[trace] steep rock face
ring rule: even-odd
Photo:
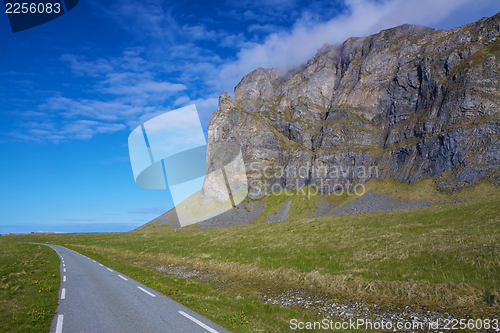
[[[365,38],[351,38],[340,45],[325,45],[302,67],[283,73],[275,69],[258,69],[244,77],[235,89],[235,99],[225,92],[220,96],[218,109],[211,117],[208,130],[208,173],[219,167],[213,153],[228,141],[241,147],[247,171],[250,197],[259,198],[279,187],[297,189],[310,184],[322,192],[328,192],[362,183],[371,178],[391,177],[399,181],[411,183],[427,177],[436,177],[436,186],[443,191],[451,191],[465,187],[484,179],[499,184],[500,154],[500,14],[474,23],[450,30],[438,30],[412,25],[403,25]]]

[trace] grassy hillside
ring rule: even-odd
[[[357,302],[376,306],[377,311],[403,311],[408,306],[418,313],[429,311],[446,312],[458,318],[465,316],[490,318],[500,312],[500,196],[498,187],[482,184],[451,194],[440,193],[434,189],[432,179],[409,185],[386,180],[367,182],[367,190],[388,194],[394,200],[419,201],[425,200],[435,205],[412,210],[312,218],[316,199],[346,202],[357,197],[345,195],[318,195],[308,201],[306,191],[298,191],[289,196],[269,196],[265,198],[266,212],[271,212],[291,197],[293,202],[290,217],[286,222],[262,223],[263,219],[248,225],[200,230],[195,227],[178,230],[165,224],[152,224],[128,233],[27,235],[1,237],[6,241],[33,240],[64,245],[90,256],[124,273],[173,298],[235,332],[288,332],[290,318],[310,319],[325,314],[316,308],[295,303],[284,307],[270,304],[269,300],[283,299],[283,295],[305,295],[319,301],[353,304]]]
[[[345,191],[325,194],[319,193],[313,186],[305,187],[297,191],[280,189],[275,191],[263,198],[258,200],[252,200],[247,198],[246,202],[252,201],[256,202],[263,201],[265,206],[265,211],[254,223],[264,222],[267,216],[276,212],[288,199],[292,200],[289,220],[310,218],[314,217],[321,203],[327,204],[330,208],[330,212],[341,206],[350,202],[371,191],[377,194],[387,194],[391,200],[406,202],[418,202],[425,201],[431,205],[435,205],[462,202],[483,202],[500,201],[500,190],[497,186],[483,182],[466,189],[459,191],[448,193],[438,191],[434,185],[434,179],[430,178],[413,184],[401,183],[389,178],[384,180],[376,180],[372,179],[366,182],[363,188],[360,187],[356,192],[348,193]]]
[[[79,245],[83,248],[98,248],[103,251],[119,253],[123,256],[139,257],[158,263],[165,262],[192,266],[199,269],[213,269],[221,271],[237,280],[260,278],[291,286],[316,287],[324,291],[344,296],[348,294],[360,299],[395,297],[406,301],[417,299],[421,305],[465,306],[486,305],[486,294],[498,295],[500,284],[500,202],[465,203],[431,207],[415,210],[310,219],[268,224],[253,224],[244,226],[206,230],[177,231],[159,224],[126,236],[109,238],[104,241],[92,240]]]
[[[426,201],[432,204],[445,204],[459,202],[485,202],[500,201],[500,187],[484,182],[478,183],[468,188],[458,191],[447,193],[438,191],[434,185],[434,178],[425,179],[413,184],[401,183],[389,178],[382,180],[369,180],[366,184],[366,191],[374,190],[378,194],[388,194],[393,200],[410,201]]]

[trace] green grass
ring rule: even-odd
[[[386,193],[393,199],[409,202],[410,201],[426,201],[432,204],[442,204],[460,202],[483,202],[500,201],[500,187],[484,182],[480,182],[470,187],[461,190],[448,193],[437,190],[434,184],[434,178],[428,178],[412,184],[402,183],[391,179],[379,180],[369,180],[366,184],[366,191],[373,190],[378,194]]]
[[[139,257],[131,258],[119,254],[111,255],[104,251],[94,250],[77,246],[67,245],[68,247],[87,255],[112,268],[158,291],[224,327],[234,332],[283,332],[288,330],[290,318],[296,318],[302,321],[313,321],[314,317],[306,313],[273,305],[263,304],[256,293],[249,293],[239,296],[220,289],[220,283],[214,282],[202,282],[195,279],[186,279],[159,272],[151,262]]]
[[[256,202],[263,201],[266,209],[261,216],[255,221],[256,224],[263,222],[269,214],[276,213],[281,206],[290,198],[292,202],[289,219],[305,219],[314,217],[314,213],[317,208],[315,203],[326,202],[331,205],[332,210],[349,202],[372,190],[377,194],[388,194],[391,199],[406,202],[415,202],[426,201],[430,204],[434,205],[454,203],[459,202],[483,202],[500,201],[500,191],[499,187],[485,182],[481,182],[471,187],[462,190],[449,193],[440,192],[435,186],[435,180],[432,178],[425,179],[413,184],[398,182],[390,178],[382,180],[376,180],[372,179],[363,184],[363,187],[358,187],[357,192],[347,193],[347,191],[331,193],[319,193],[315,187],[311,186],[307,186],[297,190],[286,189],[288,190],[279,189],[273,192],[261,199],[252,201]],[[246,203],[251,200],[247,198]]]
[[[500,233],[499,202],[480,202],[443,205],[415,210],[324,218],[203,230],[178,230],[162,225],[153,225],[138,232],[105,234],[35,235],[4,237],[14,239],[35,239],[69,246],[170,296],[200,313],[204,311],[209,318],[236,332],[246,332],[248,327],[260,327],[268,331],[287,331],[286,319],[311,315],[300,309],[284,309],[262,304],[259,293],[271,290],[278,292],[292,288],[328,295],[348,301],[374,302],[393,307],[407,305],[453,311],[464,314],[497,313],[500,287]],[[220,279],[204,283],[192,278],[185,279],[162,273],[157,269],[170,264],[215,273]],[[233,317],[241,311],[245,317]]]
[[[60,262],[56,253],[46,246],[5,242],[0,242],[0,274],[1,278],[0,287],[0,332],[48,332],[58,303],[58,294],[60,282],[59,266]]]
[[[316,188],[312,186],[306,186],[298,190],[285,189],[278,189],[261,199],[252,201],[256,202],[263,201],[265,206],[265,209],[261,216],[254,221],[255,224],[263,223],[268,216],[277,212],[282,205],[290,198],[292,202],[289,213],[290,217],[289,220],[294,219],[305,219],[313,217],[316,209],[315,203],[322,201],[328,202],[333,207],[338,207],[347,203],[350,201],[359,197],[356,193],[347,193],[347,191],[338,191],[334,193],[324,194],[318,192]],[[251,200],[247,198],[246,203]]]
[[[167,295],[234,332],[289,332],[289,319],[313,320],[316,314],[303,308],[284,308],[263,303],[263,295],[274,295],[292,289],[348,303],[359,301],[379,304],[381,308],[400,309],[409,304],[412,308],[446,311],[459,317],[467,316],[488,318],[500,312],[500,198],[498,187],[482,184],[452,194],[440,193],[434,189],[432,179],[409,185],[386,180],[367,182],[367,190],[389,194],[391,198],[406,201],[426,200],[438,205],[414,210],[318,218],[304,217],[312,213],[314,200],[309,200],[299,191],[290,196],[269,196],[264,199],[267,211],[277,210],[287,199],[293,199],[290,221],[278,223],[253,223],[249,225],[203,230],[192,228],[180,230],[161,224],[152,224],[128,233],[27,235],[21,236],[1,236],[6,241],[37,241],[63,245],[85,254]],[[188,273],[198,271],[209,277],[202,279],[177,277],[163,272],[166,267],[172,267]],[[316,196],[316,199],[348,202],[353,196]]]

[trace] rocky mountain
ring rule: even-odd
[[[234,100],[226,91],[220,96],[218,109],[211,117],[208,129],[207,174],[219,168],[220,150],[229,143],[239,146],[242,152],[249,181],[249,197],[258,199],[278,188],[298,189],[309,184],[326,194],[342,187],[352,189],[371,178],[383,179],[389,177],[401,182],[412,183],[432,176],[439,190],[447,192],[467,187],[483,179],[500,186],[500,14],[452,30],[439,30],[413,25],[403,25],[366,37],[353,37],[338,45],[324,45],[307,64],[285,72],[275,69],[258,69],[245,76],[235,89]],[[205,183],[204,194],[210,197],[213,189]]]

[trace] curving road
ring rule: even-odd
[[[91,333],[108,332],[179,332],[194,333],[201,332],[220,333],[228,331],[182,305],[126,276],[107,267],[92,259],[67,248],[60,246],[44,244],[54,249],[61,259],[61,285],[59,293],[59,302],[55,317],[50,332],[60,333],[65,332]]]

